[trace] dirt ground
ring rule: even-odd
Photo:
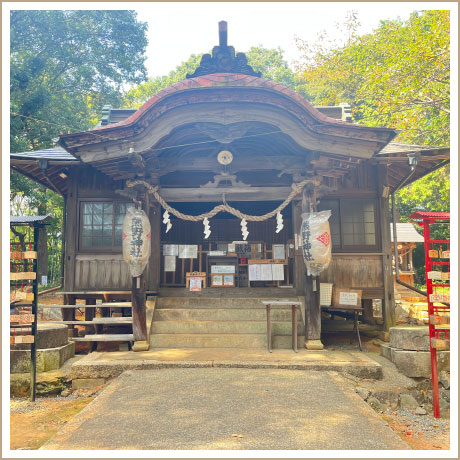
[[[10,446],[11,450],[36,450],[48,440],[65,424],[70,420],[93,400],[95,396],[88,397],[83,395],[83,397],[61,398],[63,397],[49,398],[37,398],[35,402],[31,402],[26,399],[14,399],[10,401]]]
[[[431,415],[417,416],[412,413],[408,416],[402,411],[386,411],[381,415],[393,430],[414,450],[449,450],[450,446],[450,428],[449,421],[445,420],[436,420]],[[424,424],[420,424],[421,416],[423,419]]]

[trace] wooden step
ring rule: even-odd
[[[123,317],[117,318],[119,317],[113,318],[108,317],[106,318],[95,318],[91,321],[83,320],[61,321],[53,321],[53,323],[71,325],[87,325],[108,324],[116,325],[121,324],[132,324],[132,317]]]
[[[132,324],[132,317],[100,317],[96,318],[93,318],[92,323],[95,324],[112,324],[127,323]]]
[[[107,307],[114,308],[131,308],[131,302],[115,302],[111,303],[103,303],[92,305],[79,304],[73,305],[51,304],[53,305],[42,304],[38,304],[39,309],[40,308],[91,308],[100,307],[109,308]]]
[[[134,341],[134,334],[93,334],[91,335],[87,335],[83,337],[70,337],[69,340],[74,341],[102,341],[106,342],[115,341]]]
[[[132,307],[132,303],[130,302],[110,302],[106,303],[102,303],[94,305],[93,306],[100,307],[109,308],[107,307],[114,308],[130,308]]]

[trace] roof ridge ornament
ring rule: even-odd
[[[260,77],[262,72],[255,72],[252,67],[248,65],[245,53],[240,52],[235,55],[235,48],[227,45],[227,21],[221,21],[218,23],[219,29],[219,45],[214,47],[211,54],[207,53],[203,55],[199,66],[193,74],[186,74],[187,79],[215,73],[236,73]]]

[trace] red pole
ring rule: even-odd
[[[432,280],[428,278],[428,274],[431,270],[431,260],[429,256],[430,244],[430,219],[424,219],[425,256],[426,278],[427,287],[428,305],[429,331],[429,340],[431,360],[432,380],[432,389],[433,411],[434,418],[440,418],[439,397],[438,375],[437,360],[437,349],[432,346],[432,342],[435,337],[435,325],[431,319],[434,315],[433,305],[430,298],[431,294],[433,293]]]

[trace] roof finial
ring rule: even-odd
[[[227,21],[221,21],[218,23],[219,37],[219,45],[214,47],[211,54],[207,53],[203,55],[199,66],[193,74],[187,74],[185,78],[192,78],[205,75],[217,73],[233,73],[249,75],[260,77],[262,72],[255,72],[247,62],[247,56],[242,52],[235,54],[235,49],[227,44]]]
[[[219,31],[219,46],[222,47],[226,47],[227,45],[227,22],[225,21],[221,21],[218,23]]]

